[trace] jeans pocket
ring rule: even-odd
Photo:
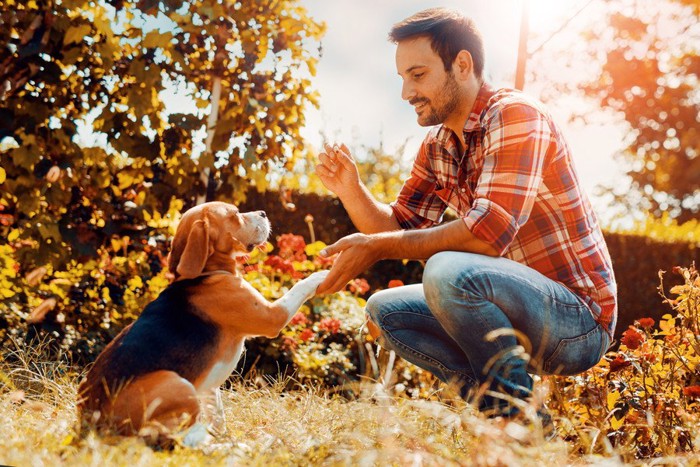
[[[605,350],[603,343],[604,338],[607,342],[604,329],[598,324],[594,329],[583,335],[571,338],[565,338],[561,340],[550,357],[545,361],[543,369],[546,374],[567,375],[574,375],[587,370],[596,365],[602,357]]]

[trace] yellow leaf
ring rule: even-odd
[[[659,334],[664,335],[670,333],[668,332],[674,328],[675,328],[676,322],[676,320],[669,315],[664,315],[664,318],[668,317],[669,318],[660,320],[659,324],[659,328],[663,331]]]
[[[69,446],[72,442],[74,438],[75,437],[71,434],[70,434],[66,436],[61,443],[61,446]]]
[[[15,229],[13,229],[9,234],[7,238],[8,242],[12,242],[18,239],[20,234],[19,230]]]
[[[82,42],[85,37],[91,32],[91,26],[88,24],[79,24],[81,25],[71,27],[67,30],[64,39],[64,46],[72,43],[77,43]]]
[[[148,48],[153,48],[157,47],[166,48],[170,45],[172,45],[173,34],[169,32],[162,33],[157,30],[153,30],[146,35],[142,43],[143,47]]]
[[[0,184],[4,183],[4,182],[6,179],[6,172],[1,166],[0,169]]]
[[[678,295],[686,291],[686,286],[682,285],[678,285],[674,286],[670,289],[670,293],[675,294],[673,295]]]
[[[122,248],[122,243],[120,239],[113,239],[115,238],[111,239],[111,245],[114,252],[119,252]]]
[[[617,391],[613,391],[615,392],[608,393],[607,400],[607,406],[608,410],[612,410],[614,408],[615,404],[620,398],[620,393]]]
[[[617,431],[623,424],[624,420],[624,416],[620,419],[618,419],[613,415],[610,419],[610,424],[613,430]]]
[[[8,288],[0,288],[0,296],[2,296],[4,298],[9,298],[14,296],[15,294],[15,292]]]
[[[119,188],[122,190],[129,187],[130,186],[134,183],[134,177],[130,174],[126,172],[120,172],[116,175],[119,181]]]

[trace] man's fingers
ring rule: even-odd
[[[346,244],[345,238],[343,238],[332,244],[327,246],[319,252],[319,255],[323,257],[329,257],[337,253],[339,253],[346,249],[345,242]]]
[[[335,154],[337,155],[337,159],[339,163],[343,165],[347,169],[354,170],[355,166],[355,161],[349,150],[345,144],[342,144],[340,147],[336,146]]]
[[[319,160],[320,160],[322,165],[323,165],[328,169],[334,172],[337,168],[337,165],[327,153],[320,153],[319,156]]]
[[[338,277],[340,273],[331,271],[331,272],[319,286],[316,290],[316,295],[321,295],[333,293],[337,292],[342,289],[345,285],[339,277]]]
[[[335,173],[329,170],[326,166],[319,164],[320,165],[316,165],[316,170],[317,174],[321,177],[329,178],[334,177]]]

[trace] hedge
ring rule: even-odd
[[[665,304],[659,290],[659,271],[667,271],[663,282],[665,294],[674,285],[683,283],[683,278],[670,272],[676,266],[687,267],[693,263],[700,264],[700,249],[696,243],[667,243],[651,239],[643,236],[604,232],[605,237],[612,260],[618,287],[619,311],[616,338],[639,318],[651,317],[657,320],[672,309]],[[308,213],[313,213],[313,228],[316,240],[331,243],[344,236],[356,231],[347,213],[338,199],[314,194],[295,194],[292,200],[296,210],[289,211],[276,192],[261,193],[250,191],[245,202],[240,207],[244,210],[265,210],[270,219],[275,233],[293,233],[304,236],[307,241],[311,241],[309,227],[305,219]],[[364,276],[373,290],[385,287],[390,279],[401,279],[405,284],[421,282],[422,262],[382,261],[369,270]]]

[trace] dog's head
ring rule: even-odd
[[[208,202],[194,207],[185,212],[177,228],[168,261],[169,270],[178,279],[196,278],[204,271],[208,262],[216,262],[216,268],[229,268],[233,263],[236,256],[245,255],[267,240],[270,233],[270,224],[264,211],[241,213],[235,205],[222,202]]]

